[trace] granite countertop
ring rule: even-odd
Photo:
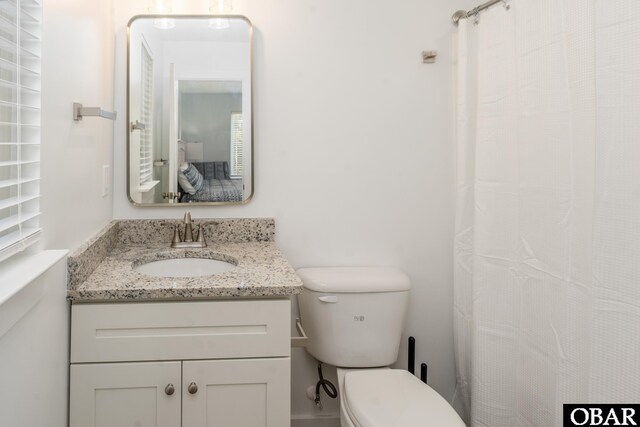
[[[69,274],[68,299],[74,302],[132,301],[207,299],[242,297],[287,297],[301,292],[302,284],[295,272],[278,249],[274,241],[274,225],[272,219],[248,219],[244,220],[201,220],[209,241],[207,248],[175,249],[168,247],[173,228],[166,226],[168,220],[142,220],[114,221],[68,258]],[[232,270],[210,276],[190,277],[159,277],[146,275],[133,270],[134,266],[158,260],[184,257],[218,259],[236,265]]]

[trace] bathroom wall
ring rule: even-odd
[[[66,264],[65,251],[43,251],[35,255],[21,254],[3,262],[0,268],[0,382],[0,425],[10,427],[29,427],[34,426],[67,427],[68,389],[68,345],[69,341],[68,320],[68,305],[65,300],[66,290]],[[16,292],[7,293],[9,287]]]
[[[393,4],[385,1],[235,0],[233,13],[247,15],[254,23],[255,196],[249,204],[236,207],[189,207],[195,217],[276,217],[278,245],[295,267],[333,265],[392,265],[405,270],[414,284],[406,333],[417,338],[417,361],[429,363],[430,384],[447,399],[452,399],[455,378],[452,331],[452,248],[454,171],[452,63],[452,38],[455,31],[449,19],[456,9],[474,7],[474,1],[409,0]],[[115,187],[114,218],[180,217],[185,208],[135,208],[126,198],[126,120],[120,115],[114,137]],[[117,110],[125,112],[126,76],[126,24],[132,15],[148,12],[149,0],[115,0],[116,64],[115,99]],[[304,390],[317,380],[314,362],[301,350],[293,350],[293,418],[310,418],[319,416]],[[173,13],[208,13],[208,1],[174,1]],[[436,49],[439,53],[436,64],[422,64],[421,51]],[[325,415],[335,413],[337,405],[325,398]],[[399,365],[406,366],[404,344]]]
[[[80,102],[88,106],[100,106],[111,109],[113,101],[113,58],[112,1],[93,2],[84,0],[43,0],[42,96],[41,201],[43,236],[39,244],[40,249],[74,249],[113,217],[111,189],[106,197],[102,197],[102,165],[112,166],[113,139],[112,123],[103,119],[88,118],[77,124],[72,119],[72,103]],[[68,366],[69,306],[66,300],[66,263],[63,259],[0,306],[0,323],[5,324],[9,315],[16,315],[7,329],[0,330],[0,382],[5,393],[0,393],[0,425],[63,427],[67,425],[68,391]],[[10,274],[12,285],[48,265],[41,259],[51,252],[41,252],[31,257],[29,266],[16,272],[14,264],[2,263],[1,274]],[[111,186],[110,173],[106,183]],[[12,307],[25,309],[17,312]]]
[[[112,218],[113,192],[112,186],[113,132],[113,121],[89,116],[76,123],[72,118],[72,103],[79,102],[86,106],[98,106],[111,110],[113,106],[113,58],[112,1],[89,2],[80,0],[44,0],[42,75],[42,178],[41,184],[42,206],[43,246],[47,248],[75,248]],[[102,196],[103,168],[106,164],[110,169],[107,177],[108,195]],[[123,117],[127,114],[122,108],[118,113]]]

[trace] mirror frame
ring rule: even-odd
[[[127,25],[126,74],[126,128],[127,141],[126,146],[126,167],[127,171],[126,190],[127,198],[132,205],[136,207],[177,207],[184,208],[190,206],[223,206],[244,205],[251,201],[255,192],[254,143],[254,119],[253,96],[254,92],[253,59],[254,54],[253,49],[253,24],[247,17],[242,15],[199,14],[172,14],[168,15],[154,14],[134,15],[129,21]],[[134,21],[141,19],[162,19],[160,18],[181,19],[214,19],[218,18],[231,19],[239,19],[244,21],[248,24],[249,34],[249,48],[250,56],[249,60],[250,68],[250,81],[251,89],[249,93],[251,100],[250,110],[251,118],[250,124],[251,134],[251,140],[249,141],[251,148],[250,164],[251,180],[251,191],[247,198],[239,202],[224,201],[220,202],[198,202],[176,203],[138,203],[131,198],[130,189],[131,172],[130,171],[130,125],[131,121],[130,116],[130,72],[131,60],[130,56],[131,44],[131,27]]]

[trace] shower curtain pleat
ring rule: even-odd
[[[474,27],[468,25],[468,20],[461,20],[456,38],[457,47],[456,80],[456,148],[457,154],[456,207],[454,246],[454,345],[456,360],[456,392],[452,403],[464,420],[468,419],[470,404],[470,390],[472,343],[473,293],[473,220],[474,200],[473,185],[474,175],[476,100],[475,100],[477,52],[474,45],[476,38]]]
[[[482,14],[478,26],[471,19],[461,20],[457,37],[457,204],[455,237],[454,310],[457,383],[454,405],[472,426],[562,426],[562,403],[611,402],[636,402],[640,400],[640,239],[640,186],[640,120],[640,2],[633,0],[552,0],[520,1],[512,1],[510,10],[497,6]]]

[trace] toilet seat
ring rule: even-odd
[[[452,407],[435,391],[407,371],[395,369],[379,369],[365,370],[350,371],[345,374],[344,381],[344,403],[346,412],[353,424],[358,427],[425,427],[429,426],[448,427],[464,427],[465,425]]]

